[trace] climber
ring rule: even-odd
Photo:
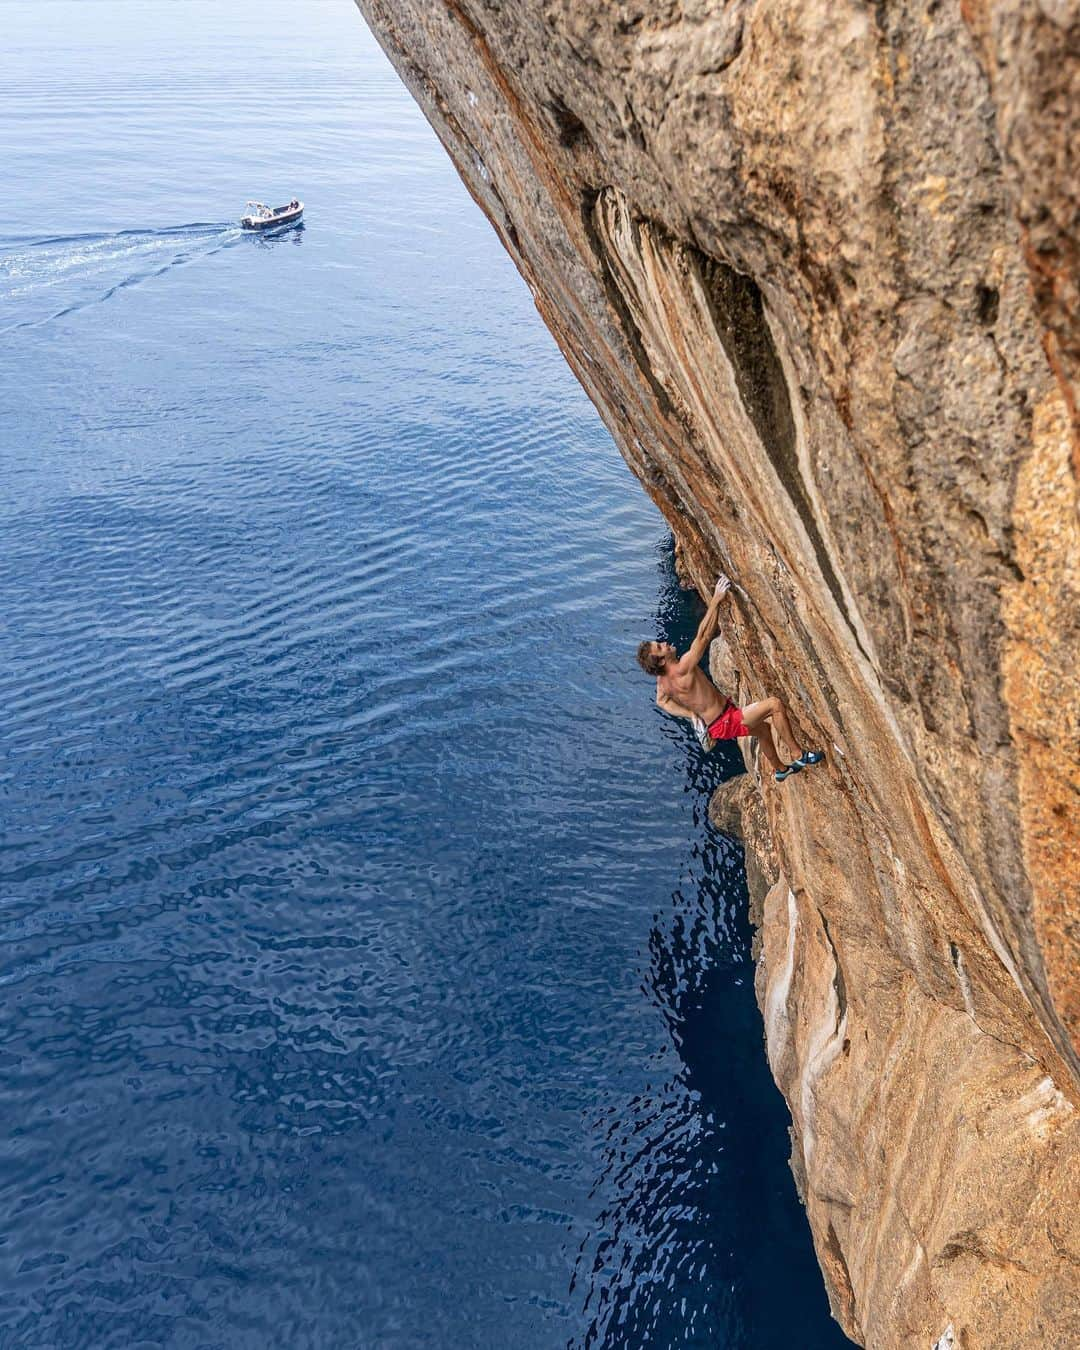
[[[687,652],[680,659],[673,645],[656,640],[641,642],[637,655],[640,666],[657,680],[657,704],[667,713],[692,719],[701,744],[709,750],[716,741],[749,736],[755,738],[778,783],[825,758],[817,749],[800,752],[783,703],[773,696],[739,708],[721,695],[699,665],[718,627],[720,610],[731,594],[731,580],[721,573],[705,615]],[[774,728],[794,758],[787,765],[779,757],[773,735]]]

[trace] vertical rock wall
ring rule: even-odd
[[[797,1173],[835,1313],[851,1337],[873,1347],[929,1345],[948,1334],[966,1348],[1080,1345],[1077,1275],[1080,1178],[1077,780],[1080,746],[1077,379],[1080,372],[1077,272],[1080,4],[1061,0],[408,0],[358,2],[530,286],[540,311],[630,463],[671,523],[690,572],[704,586],[721,565],[742,587],[717,664],[738,699],[779,692],[830,756],[827,768],[740,794],[761,925],[758,985],[771,1067],[793,1113]]]

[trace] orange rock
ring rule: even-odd
[[[530,287],[540,312],[631,465],[676,532],[681,568],[705,589],[720,567],[743,587],[717,673],[739,699],[779,693],[829,755],[827,765],[739,800],[760,929],[758,985],[771,1065],[795,1121],[795,1166],[835,1314],[850,1336],[872,1347],[1070,1347],[1080,1344],[1077,1277],[1080,1132],[1077,784],[1080,778],[1075,406],[1080,354],[1075,235],[1080,134],[1080,18],[1067,0],[971,0],[867,6],[862,0],[728,0],[723,4],[533,0],[481,5],[467,0],[358,0]]]

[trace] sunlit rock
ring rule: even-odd
[[[1068,0],[866,4],[859,0],[624,0],[360,0],[361,6],[531,288],[539,310],[636,473],[673,526],[682,566],[704,589],[721,566],[741,585],[716,672],[738,700],[779,693],[829,761],[786,782],[739,790],[760,949],[757,985],[772,1069],[793,1113],[796,1171],[835,1314],[851,1337],[874,1347],[1080,1345],[1077,942],[1080,568],[1076,516],[1078,325],[1076,234],[1080,10]]]

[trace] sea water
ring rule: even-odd
[[[0,217],[0,620],[3,1182],[0,1345],[285,1347],[826,1346],[838,1344],[787,1164],[786,1110],[765,1068],[739,849],[706,824],[707,793],[738,761],[700,755],[683,725],[661,717],[632,655],[643,635],[686,641],[701,612],[674,579],[669,536],[556,351],[517,275],[354,9],[346,0],[0,1],[1,212]],[[246,198],[284,202],[306,200],[304,227],[261,238],[236,228]]]

